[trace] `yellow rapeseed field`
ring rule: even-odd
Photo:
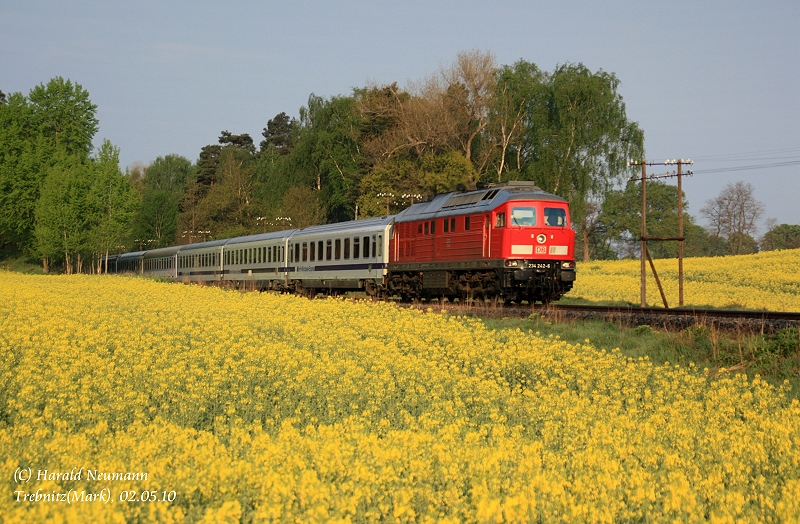
[[[713,379],[702,370],[627,359],[618,352],[514,330],[491,331],[478,320],[398,308],[390,304],[305,299],[271,294],[246,293],[112,276],[27,276],[0,271],[0,468],[4,474],[0,515],[5,522],[373,522],[788,522],[800,520],[800,403],[761,380],[727,375]]]
[[[757,254],[721,257],[684,258],[684,301],[687,306],[733,307],[777,311],[800,312],[800,249],[762,252]],[[572,298],[583,298],[594,301],[624,301],[638,305],[640,301],[640,260],[622,260],[618,261],[595,261],[578,264],[576,284],[568,296]],[[657,259],[654,263],[665,292],[669,307],[675,307],[679,304],[678,273],[678,259]],[[663,306],[661,296],[648,263],[647,299],[648,305]]]

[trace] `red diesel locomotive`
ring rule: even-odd
[[[408,299],[448,297],[499,298],[505,301],[548,302],[559,298],[572,288],[575,277],[574,247],[575,233],[571,227],[568,204],[565,199],[543,191],[531,182],[510,182],[482,190],[438,195],[430,201],[415,204],[395,216],[393,234],[389,247],[389,264],[386,285],[388,294]]]

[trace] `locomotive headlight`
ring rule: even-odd
[[[506,259],[505,264],[507,267],[518,267],[519,265],[519,261],[517,260],[507,260]]]
[[[537,237],[537,242],[541,244],[545,243],[547,239],[546,235],[544,234],[539,234]]]
[[[562,261],[561,264],[561,268],[564,269],[574,269],[575,267],[575,262],[573,261]]]

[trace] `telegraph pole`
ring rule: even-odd
[[[640,291],[640,304],[642,308],[646,307],[646,268],[645,261],[647,254],[646,229],[646,172],[647,162],[644,156],[641,161],[642,174],[641,175],[641,186],[642,200],[641,209],[640,246],[640,257],[641,261],[640,268],[641,272]]]
[[[662,241],[678,241],[678,266],[679,294],[679,307],[684,305],[683,251],[683,241],[685,240],[683,230],[682,189],[682,166],[686,164],[693,165],[692,159],[671,160],[665,160],[664,165],[677,165],[677,173],[647,176],[646,171],[647,166],[663,165],[660,163],[648,163],[644,157],[640,162],[630,161],[629,166],[641,165],[642,171],[641,177],[642,189],[641,226],[640,230],[641,250],[641,270],[640,299],[641,307],[646,307],[646,268],[645,259],[649,260],[657,284],[661,293],[664,306],[668,307],[666,299],[660,280],[648,251],[647,240]],[[678,208],[678,237],[649,237],[646,233],[646,179],[670,178],[677,176]],[[689,171],[685,174],[692,176],[693,172]]]

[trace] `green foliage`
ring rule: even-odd
[[[89,237],[91,252],[105,255],[122,250],[129,240],[131,226],[136,213],[140,206],[139,195],[129,177],[123,175],[119,166],[119,149],[106,140],[98,151],[94,164],[94,176],[89,198],[92,211],[92,226]],[[101,268],[102,272],[108,268]]]
[[[34,130],[47,138],[55,148],[63,148],[68,154],[88,155],[92,149],[92,140],[99,127],[99,122],[96,117],[97,106],[91,103],[88,92],[80,85],[56,76],[45,85],[41,84],[32,89],[28,97],[31,108],[31,124]]]
[[[474,168],[470,161],[465,158],[463,154],[457,151],[452,151],[438,155],[429,152],[421,158],[420,188],[423,194],[432,194],[443,193],[458,190],[465,190],[474,176]]]
[[[133,231],[135,249],[149,249],[173,245],[177,236],[178,212],[179,195],[166,190],[146,187],[141,196],[141,205],[136,216]]]
[[[761,251],[765,251],[783,249],[793,249],[800,248],[800,225],[781,224],[769,230],[764,236],[760,244]]]
[[[269,148],[274,148],[279,154],[284,155],[288,154],[291,150],[293,143],[293,138],[294,130],[297,124],[296,120],[289,117],[285,112],[281,112],[268,122],[262,133],[265,139],[261,142],[260,147],[262,153]]]
[[[71,273],[76,262],[80,271],[81,255],[86,252],[90,222],[90,204],[88,196],[92,185],[92,166],[84,158],[61,151],[56,156],[52,166],[48,169],[36,207],[35,220],[36,251],[46,261],[63,261],[67,273]]]

